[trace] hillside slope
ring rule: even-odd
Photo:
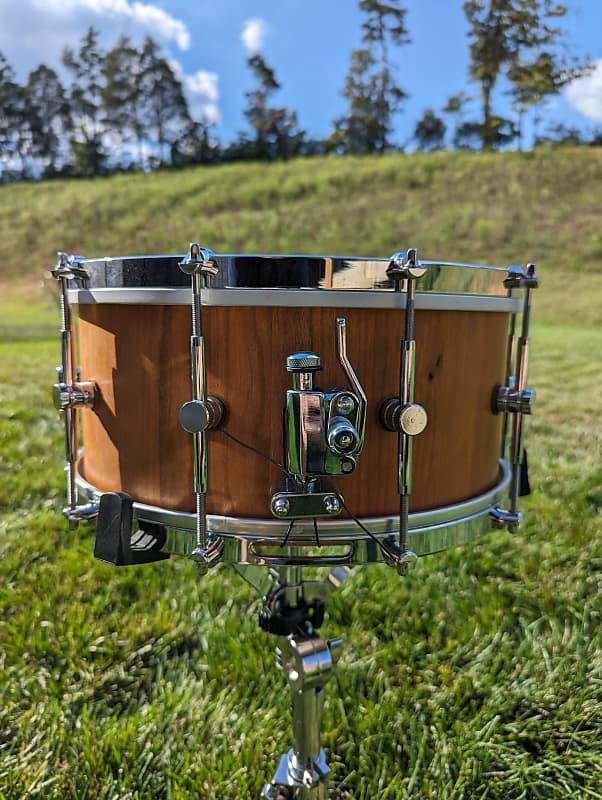
[[[602,259],[602,149],[541,149],[534,152],[482,155],[463,153],[395,154],[382,157],[297,159],[286,163],[231,164],[149,174],[124,174],[96,180],[53,181],[0,187],[0,282],[5,283],[4,304],[40,300],[33,284],[52,263],[58,248],[93,256],[182,252],[192,238],[219,252],[275,252],[385,256],[415,244],[423,257],[497,264],[538,261],[546,290],[538,299],[540,318],[559,319],[579,315],[581,321],[597,319],[595,305],[576,298],[585,290],[602,300],[599,265]],[[569,302],[573,287],[576,303]]]

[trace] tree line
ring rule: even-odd
[[[401,147],[392,142],[394,122],[409,94],[399,83],[397,62],[404,63],[401,49],[411,41],[404,8],[399,0],[360,0],[362,45],[351,52],[349,68],[341,92],[346,102],[346,114],[333,121],[332,132],[323,140],[311,139],[300,126],[297,113],[275,103],[275,96],[281,87],[274,70],[258,52],[247,60],[254,87],[245,94],[245,115],[249,128],[225,145],[211,135],[211,120],[195,117],[188,104],[181,80],[155,41],[149,37],[137,47],[124,35],[111,50],[103,51],[93,27],[83,36],[78,51],[66,46],[61,60],[71,84],[64,86],[55,70],[41,63],[20,86],[7,59],[0,53],[0,163],[3,179],[66,175],[94,176],[118,169],[142,169],[245,159],[285,159],[293,156],[331,153],[378,154]],[[535,125],[543,102],[561,91],[567,83],[588,71],[588,64],[566,55],[565,34],[560,24],[568,9],[554,0],[464,0],[463,9],[468,25],[469,53],[469,80],[476,90],[473,96],[462,90],[449,98],[442,110],[426,109],[416,124],[409,143],[423,150],[434,150],[450,144],[455,148],[495,150],[516,142],[522,146],[524,116],[532,112]],[[512,118],[501,116],[495,109],[501,83],[511,98]],[[550,138],[580,142],[580,133],[559,125]],[[535,140],[545,138],[536,129]]]

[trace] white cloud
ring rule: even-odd
[[[568,102],[573,108],[586,117],[596,122],[602,122],[602,58],[595,63],[594,69],[588,74],[571,82],[565,89],[565,96]]]
[[[203,97],[209,101],[215,102],[219,99],[218,78],[217,74],[201,70],[190,76],[185,76],[185,83],[188,90],[193,94]]]
[[[260,18],[251,18],[245,22],[240,37],[249,55],[257,54],[262,48],[266,37],[268,33],[268,27],[266,22]]]
[[[201,70],[191,75],[184,75],[183,84],[190,103],[192,113],[199,117],[206,125],[215,125],[221,123],[221,117],[218,106],[219,96],[219,76],[215,73]]]
[[[219,77],[217,73],[201,70],[191,75],[186,75],[181,64],[175,59],[168,60],[176,76],[181,82],[188,100],[192,115],[208,125],[216,125],[221,123],[221,115],[219,109]]]
[[[175,42],[181,51],[187,50],[190,45],[191,37],[187,27],[183,22],[164,11],[156,5],[140,2],[129,2],[129,0],[33,0],[33,5],[39,9],[54,16],[66,17],[76,11],[81,10],[90,11],[101,18],[130,20],[161,39]]]

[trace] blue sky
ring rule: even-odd
[[[67,44],[75,47],[90,24],[100,31],[102,46],[111,47],[122,33],[139,42],[148,33],[160,42],[183,80],[193,109],[216,121],[215,134],[226,142],[244,127],[244,92],[252,85],[245,59],[253,49],[262,52],[283,86],[274,101],[298,112],[300,123],[310,136],[323,137],[331,130],[332,121],[346,110],[341,92],[351,50],[361,44],[361,16],[355,0],[164,0],[0,0],[0,49],[24,81],[28,72],[42,62],[59,69],[61,49]],[[406,0],[407,22],[413,42],[395,52],[399,82],[410,96],[396,122],[394,138],[397,143],[409,142],[416,122],[428,106],[439,111],[450,95],[461,90],[476,95],[476,87],[467,83],[468,42],[461,0]],[[568,0],[569,14],[565,20],[567,52],[588,55],[598,68],[591,76],[568,88],[545,112],[545,120],[573,125],[589,131],[602,126],[602,0]],[[496,107],[507,112],[507,99],[499,92]]]

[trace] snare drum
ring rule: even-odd
[[[404,336],[406,296],[387,275],[388,259],[283,256],[217,255],[218,274],[201,294],[207,392],[222,399],[227,410],[223,428],[207,432],[208,473],[207,520],[209,531],[225,540],[224,559],[239,563],[267,562],[270,546],[281,542],[288,525],[270,513],[271,486],[282,477],[274,462],[283,463],[283,410],[291,379],[285,363],[292,352],[319,352],[323,369],[314,376],[317,386],[336,387],[346,383],[335,350],[335,319],[346,319],[348,356],[367,397],[364,448],[354,473],[335,479],[347,507],[337,519],[319,519],[320,547],[336,544],[342,547],[335,559],[358,563],[380,559],[379,550],[349,514],[355,516],[376,537],[390,537],[399,527],[398,437],[380,423],[379,408],[386,399],[399,394],[400,343]],[[178,268],[181,255],[95,259],[83,262],[87,279],[72,279],[69,297],[79,312],[79,362],[82,375],[98,386],[94,409],[82,412],[83,455],[78,464],[79,492],[92,500],[105,492],[125,492],[134,499],[138,521],[165,529],[168,550],[185,553],[192,549],[195,529],[192,437],[179,425],[179,409],[190,397],[191,280]],[[488,513],[508,495],[508,468],[501,459],[503,416],[492,411],[492,394],[505,380],[509,320],[522,306],[503,287],[506,269],[431,261],[417,286],[415,305],[415,398],[428,412],[428,426],[414,442],[409,544],[418,555],[445,549],[491,529]],[[313,520],[299,520],[290,543],[298,547],[315,545]],[[315,547],[308,563],[321,555]]]

